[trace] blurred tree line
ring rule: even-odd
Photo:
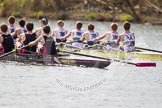
[[[18,17],[41,18],[39,17],[47,16],[48,18],[57,19],[69,19],[67,18],[74,19],[90,19],[104,21],[104,20],[115,21],[117,20],[120,21],[128,20],[138,22],[161,21],[162,19],[162,0],[0,0],[0,16],[3,17],[7,17],[11,15]]]

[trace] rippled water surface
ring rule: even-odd
[[[162,106],[162,66],[162,61],[154,61],[158,65],[155,67],[137,67],[120,63],[116,63],[114,62],[109,66],[104,69],[93,68],[89,68],[73,66],[42,66],[28,65],[11,62],[0,62],[0,108],[161,108]],[[162,26],[157,26],[137,24],[132,24],[132,31],[134,31],[136,35],[136,45],[148,48],[152,48],[158,50],[162,50]],[[104,33],[107,30],[110,23],[104,22],[93,22],[96,26],[96,30],[98,30],[100,34]],[[75,21],[65,21],[65,27],[69,30],[73,28]],[[54,29],[56,25],[56,21],[50,21],[50,24]],[[34,21],[35,27],[39,26],[38,20],[29,20]],[[86,30],[86,26],[89,21],[84,21],[83,29]],[[121,33],[123,29],[121,24],[119,24],[119,32]]]

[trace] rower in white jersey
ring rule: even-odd
[[[59,38],[63,41],[69,37],[72,36],[72,38],[74,42],[71,44],[75,47],[83,48],[81,47],[83,47],[83,43],[79,42],[82,36],[83,32],[81,29],[82,27],[82,22],[81,21],[77,21],[75,27],[77,28],[74,29],[66,35],[65,36],[61,38]]]
[[[119,45],[121,40],[123,45],[121,46],[119,46],[121,50],[125,51],[126,52],[130,52],[135,50],[135,38],[134,33],[130,31],[130,26],[131,26],[130,22],[127,21],[123,23],[124,31],[125,29],[124,33],[121,34],[117,40],[117,44]]]
[[[8,29],[10,34],[14,32],[16,30],[15,21],[15,17],[13,16],[9,16],[8,18],[8,22],[9,24]],[[17,37],[15,36],[13,36],[14,43],[15,45]]]
[[[58,43],[62,42],[66,42],[66,38],[65,40],[61,40],[61,38],[65,36],[67,33],[67,29],[66,31],[63,27],[64,25],[64,21],[62,20],[58,20],[57,22],[57,26],[58,28],[54,30],[53,29],[52,37],[53,35],[56,39],[57,44]]]
[[[21,35],[20,34],[28,32],[27,31],[25,27],[25,22],[26,24],[25,20],[21,19],[19,21],[19,28],[16,29],[11,35],[16,38],[17,38]]]
[[[47,25],[48,25],[48,19],[46,17],[42,18],[39,22],[41,23],[41,27],[36,29],[36,31],[35,32],[38,37],[41,36],[43,36],[43,27]]]
[[[86,40],[88,45],[91,46],[95,44],[95,41],[94,40],[99,36],[98,32],[94,31],[94,27],[95,28],[93,24],[88,24],[88,31],[84,32],[82,38],[79,40],[83,41]]]
[[[8,29],[9,29],[9,33],[13,33],[14,32],[16,28],[14,24],[15,24],[15,17],[13,16],[9,16],[8,20],[9,24]]]
[[[118,46],[116,43],[116,41],[119,35],[117,31],[118,25],[117,23],[113,23],[110,25],[111,31],[110,32],[106,32],[106,33],[96,38],[95,41],[98,41],[105,38],[107,39],[107,44],[106,49],[109,50],[117,50]]]

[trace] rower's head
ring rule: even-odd
[[[47,25],[43,27],[43,31],[45,34],[49,34],[51,30],[50,28],[51,27]]]
[[[19,22],[20,27],[24,27],[26,22],[24,21],[26,20],[20,19]]]
[[[112,23],[110,26],[112,30],[116,31],[118,28],[118,24],[116,23]]]
[[[123,26],[125,30],[129,30],[131,25],[130,22],[126,21],[123,23]]]
[[[42,26],[48,25],[48,19],[45,17],[43,18],[39,21],[41,23],[41,27]]]
[[[63,27],[64,25],[64,21],[62,20],[58,20],[57,23],[58,27]]]
[[[27,31],[32,31],[34,27],[34,24],[32,23],[27,23],[26,26]]]
[[[8,27],[7,24],[3,23],[0,25],[0,30],[2,33],[6,33],[8,31]]]
[[[14,24],[15,22],[15,17],[13,16],[9,16],[8,19],[9,24]]]
[[[89,25],[88,23],[88,30],[93,31],[95,27],[94,26],[94,25],[90,23]]]
[[[80,30],[82,27],[82,22],[81,21],[77,21],[76,24],[76,29]]]

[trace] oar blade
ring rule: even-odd
[[[150,62],[145,62],[143,63],[135,63],[135,66],[140,67],[156,67],[156,63]]]

